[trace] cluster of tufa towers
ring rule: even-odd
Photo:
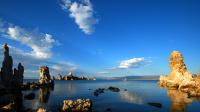
[[[13,71],[13,61],[12,56],[9,55],[9,48],[7,44],[4,44],[3,48],[4,50],[4,56],[1,69],[0,74],[0,85],[1,83],[4,87],[9,88],[14,87],[18,87],[23,84],[23,80],[24,68],[21,63],[19,63],[17,68],[16,69],[15,67]]]

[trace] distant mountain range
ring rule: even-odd
[[[114,80],[158,80],[160,76],[125,76],[123,77],[113,77],[107,79]]]

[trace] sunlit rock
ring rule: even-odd
[[[160,80],[159,82],[160,86],[169,88],[170,89],[177,89],[183,92],[188,93],[189,96],[191,97],[195,96],[200,96],[200,78],[198,76],[194,78],[193,78],[191,73],[187,71],[186,64],[185,66],[184,59],[181,53],[177,51],[173,51],[170,56],[170,72],[169,76],[160,76]]]
[[[60,80],[62,80],[62,75],[60,74],[59,73],[57,79]]]
[[[51,82],[51,76],[50,78],[49,68],[46,66],[41,66],[40,69],[40,76],[39,83],[42,84],[47,84]]]
[[[46,109],[42,108],[40,108],[36,111],[39,112],[47,112]]]
[[[63,103],[62,111],[65,112],[91,112],[92,106],[92,101],[89,99],[79,99],[74,101],[70,100],[64,100]]]
[[[54,75],[51,75],[51,80],[54,81],[55,79]]]

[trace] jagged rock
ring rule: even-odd
[[[60,80],[62,80],[62,78],[61,74],[58,74],[58,75],[57,79]]]
[[[171,71],[169,76],[168,77],[164,76],[161,76],[160,79],[160,85],[163,86],[171,87],[175,87],[179,86],[178,87],[182,84],[189,83],[192,79],[192,74],[188,72],[185,64],[184,61],[183,57],[181,53],[177,51],[173,51],[170,56],[170,69]]]
[[[7,87],[10,87],[11,85],[13,74],[13,69],[12,71],[13,63],[12,56],[9,55],[9,48],[6,43],[4,46],[4,57],[1,70],[1,81],[3,84],[4,85]]]
[[[119,92],[120,90],[120,89],[116,87],[111,86],[107,89],[113,92]]]
[[[63,78],[63,80],[69,80],[68,76],[66,74]]]
[[[47,112],[46,109],[42,108],[40,108],[36,111],[39,112]]]
[[[170,59],[170,69],[171,71],[169,76],[160,76],[160,80],[159,82],[160,86],[164,87],[168,87],[170,89],[177,89],[183,92],[188,93],[188,97],[195,97],[200,96],[200,78],[198,76],[193,78],[191,73],[188,72],[185,64],[184,61],[183,57],[181,53],[177,51],[173,51],[171,54]]]
[[[63,103],[62,111],[65,112],[91,112],[92,106],[92,101],[89,99],[79,99],[75,101],[69,100],[64,100]]]
[[[55,79],[55,78],[52,74],[51,76],[51,80],[54,81]]]
[[[103,93],[104,93],[105,88],[104,90],[104,88],[99,88],[94,91],[94,96],[98,96]]]
[[[157,102],[148,102],[148,105],[153,106],[158,108],[162,108],[162,104]]]
[[[23,78],[24,68],[20,62],[18,65],[18,71],[15,67],[14,69],[13,80],[14,85],[18,86],[23,85]]]
[[[41,66],[40,69],[40,76],[39,83],[42,84],[49,84],[51,81],[50,73],[49,72],[49,68],[46,66]]]
[[[10,104],[3,106],[0,110],[0,112],[10,112],[14,111],[14,105],[16,104],[12,103],[8,103]]]
[[[5,44],[4,47],[4,57],[1,70],[0,75],[0,82],[6,87],[10,89],[18,87],[23,84],[23,78],[24,68],[20,62],[18,65],[18,71],[15,67],[14,72],[12,68],[13,68],[13,62],[12,58],[9,54],[9,48],[7,44]]]

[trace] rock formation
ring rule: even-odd
[[[5,87],[10,88],[11,86],[15,86],[15,87],[23,84],[23,78],[24,68],[20,62],[18,65],[18,71],[15,67],[14,72],[13,74],[13,61],[12,56],[9,55],[9,48],[7,44],[5,44],[4,47],[4,57],[1,70],[0,75],[1,82]]]
[[[62,111],[65,112],[91,112],[92,110],[92,101],[89,99],[79,99],[75,101],[69,100],[64,100],[63,103]]]
[[[12,66],[13,68],[13,63],[12,56],[9,55],[9,48],[6,43],[4,46],[4,57],[1,70],[1,79],[2,83],[6,86],[10,86],[10,85],[12,81],[13,73]]]
[[[13,83],[16,85],[23,85],[23,78],[24,68],[20,62],[18,65],[18,71],[15,67],[14,70],[13,79]]]
[[[54,81],[55,79],[55,78],[52,74],[51,76],[51,80]]]
[[[51,79],[49,71],[49,68],[46,66],[41,66],[40,69],[40,76],[39,83],[42,84],[47,84],[51,83]]]
[[[62,78],[61,74],[58,74],[58,75],[57,79],[60,80],[62,80]]]
[[[170,89],[177,89],[183,92],[185,92],[189,94],[187,95],[194,96],[200,96],[200,78],[193,78],[191,73],[188,72],[185,64],[184,61],[183,57],[181,53],[177,51],[173,51],[170,56],[170,73],[168,77],[166,76],[160,76],[160,80],[159,82],[160,86],[169,88]]]

